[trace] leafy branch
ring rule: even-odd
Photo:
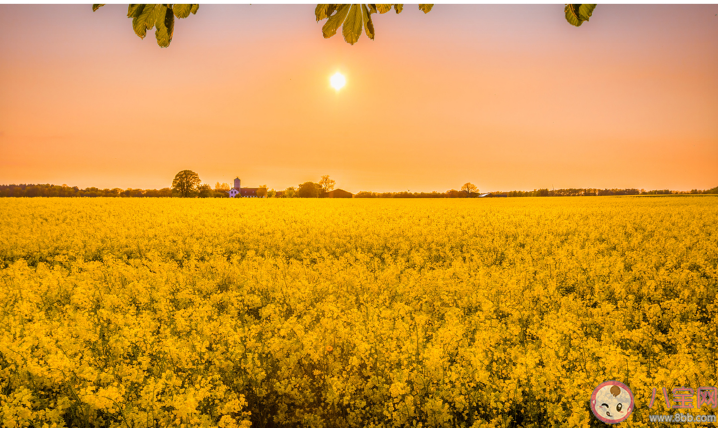
[[[147,31],[156,28],[155,34],[157,42],[160,47],[169,47],[173,36],[174,24],[175,17],[180,19],[187,18],[191,13],[196,14],[200,4],[129,4],[127,17],[133,19],[132,24],[133,30],[141,39],[145,38]],[[93,11],[96,11],[105,4],[93,4]]]
[[[375,31],[372,21],[371,15],[375,13],[384,14],[394,9],[397,15],[403,11],[403,4],[318,4],[315,9],[316,22],[327,19],[322,28],[324,38],[329,38],[335,35],[340,27],[345,41],[352,45],[358,42],[363,30],[369,39],[374,40]],[[128,10],[128,17],[133,19],[132,24],[134,32],[143,40],[148,30],[156,29],[155,33],[157,42],[160,47],[168,47],[172,40],[175,18],[183,19],[197,12],[200,4],[130,4]],[[595,4],[565,4],[565,19],[574,26],[581,26],[583,22],[589,20],[596,6]],[[431,11],[433,4],[420,4],[417,8],[426,14]],[[93,4],[93,12],[97,11],[104,4]]]

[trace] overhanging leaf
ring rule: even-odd
[[[365,5],[362,5],[363,20],[365,32],[368,37],[372,40],[374,40],[374,27],[371,18],[370,13]]]
[[[93,4],[93,12],[97,11],[100,7],[104,6],[106,4]]]
[[[315,9],[315,13],[316,19],[317,22],[330,16],[327,15],[327,10],[330,5],[326,4],[318,4]]]
[[[583,23],[578,17],[578,13],[579,5],[567,4],[565,7],[565,17],[569,23],[575,26],[579,26]]]
[[[193,4],[191,9],[191,13],[195,15],[197,12],[199,8],[199,4]]]
[[[323,34],[324,38],[329,38],[335,35],[337,30],[344,22],[352,6],[348,4],[346,5],[340,5],[341,7],[337,9],[335,14],[330,16],[326,22],[323,27]]]
[[[420,4],[419,6],[419,10],[423,11],[426,14],[432,10],[433,4]]]
[[[383,14],[391,10],[393,6],[392,4],[378,4],[376,5],[377,11],[381,14]]]
[[[145,37],[146,30],[152,29],[156,23],[158,10],[163,6],[155,4],[148,4],[144,5],[143,9],[138,16],[138,23],[137,25],[134,17],[134,31],[136,28],[136,24],[139,28],[143,25],[143,36],[136,31],[142,38]]]
[[[156,28],[156,34],[157,44],[161,47],[168,47],[172,39],[174,23],[174,15],[172,9],[162,5],[158,5],[156,12],[156,20],[155,24]]]
[[[363,28],[363,14],[362,9],[363,5],[357,4],[353,4],[350,8],[348,15],[344,22],[343,31],[343,37],[348,43],[352,45],[358,41]]]
[[[139,5],[139,7],[134,14],[132,24],[134,31],[141,39],[145,38],[147,30],[147,19],[149,15],[156,17],[154,13],[156,5],[148,5]]]
[[[138,16],[142,10],[144,5],[142,4],[129,4],[127,17],[130,18]]]
[[[578,13],[579,19],[585,21],[589,21],[590,18],[596,6],[596,4],[581,4],[579,8]]]
[[[180,19],[187,18],[190,14],[192,5],[190,4],[174,4],[173,7],[173,13],[175,17]]]
[[[401,13],[403,9],[403,4],[395,4],[394,6],[396,13],[397,14]]]
[[[575,26],[581,26],[583,22],[589,20],[596,5],[594,4],[565,4],[565,14],[566,20],[570,23]]]

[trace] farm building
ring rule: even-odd
[[[234,186],[229,192],[229,197],[233,198],[239,196],[237,197],[256,198],[257,196],[257,192],[258,188],[244,188],[240,187],[240,180],[238,177],[234,179]]]
[[[332,198],[352,198],[353,194],[349,192],[345,191],[341,189],[336,189],[331,191],[327,192],[327,197]]]

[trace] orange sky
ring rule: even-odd
[[[410,5],[400,14],[373,15],[377,38],[349,46],[340,35],[324,40],[311,5],[201,5],[198,14],[177,22],[171,47],[159,49],[151,32],[143,41],[134,34],[124,6],[110,4],[93,13],[90,5],[0,5],[0,183],[52,183],[83,187],[166,188],[180,169],[194,169],[205,183],[230,182],[238,175],[244,185],[282,189],[329,174],[346,191],[445,191],[471,181],[483,191],[572,187],[670,189],[684,190],[717,186],[718,121],[717,100],[717,5],[599,5],[590,21],[578,29],[565,22],[562,5],[437,5],[427,16]],[[328,78],[339,70],[346,75],[348,85],[336,94]]]

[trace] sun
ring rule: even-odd
[[[338,91],[343,87],[345,86],[346,82],[345,76],[338,72],[331,76],[330,81],[332,87],[333,87]]]

